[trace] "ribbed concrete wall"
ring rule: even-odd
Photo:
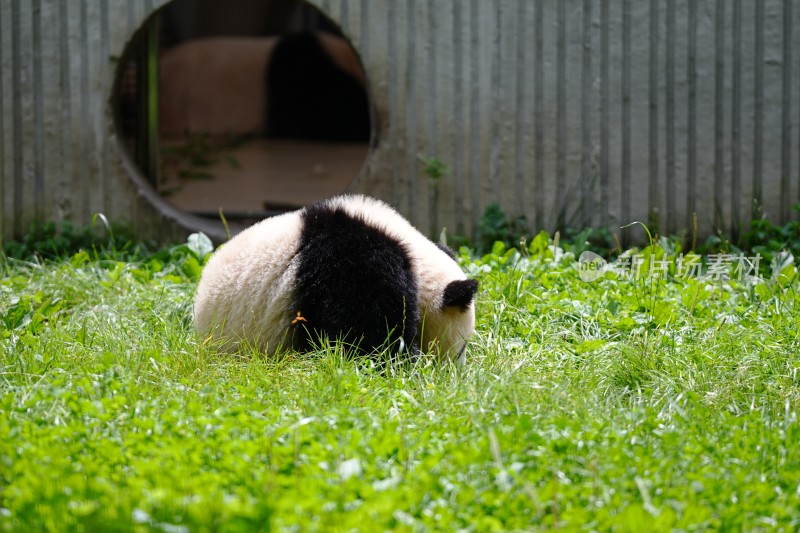
[[[494,0],[321,0],[313,2],[342,26],[363,58],[379,128],[377,145],[352,188],[390,201],[422,228],[446,225],[451,231],[470,232],[487,203],[496,199],[512,214],[525,214],[535,227],[607,225],[613,229],[634,220],[649,221],[665,233],[690,229],[696,212],[702,234],[717,228],[733,233],[750,219],[755,204],[774,221],[788,220],[800,190],[800,0]],[[162,238],[176,237],[194,223],[154,195],[130,167],[116,136],[109,104],[116,62],[136,28],[164,1],[118,0],[1,0],[0,5],[0,131],[2,234],[7,238],[22,233],[33,219],[70,219],[86,223],[95,211],[134,221],[144,234]],[[436,206],[418,156],[437,156],[454,171],[439,185]]]
[[[162,238],[178,237],[184,232],[156,210],[144,195],[155,196],[134,173],[128,172],[113,122],[110,101],[117,62],[125,45],[150,12],[163,2],[132,0],[127,1],[57,0],[3,0],[0,4],[0,62],[2,73],[0,85],[0,156],[2,160],[0,189],[2,234],[6,239],[22,235],[34,220],[70,220],[88,225],[94,213],[102,212],[113,218],[131,221],[146,235]]]

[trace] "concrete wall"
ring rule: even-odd
[[[314,0],[319,7],[341,26],[363,58],[379,128],[378,143],[351,189],[389,200],[424,230],[445,225],[452,231],[470,233],[488,202],[498,200],[511,215],[525,214],[536,229],[604,224],[612,229],[635,220],[650,222],[664,234],[691,230],[695,212],[702,235],[717,229],[734,233],[750,220],[754,204],[775,221],[788,220],[800,194],[800,0],[404,0]],[[0,0],[0,169],[0,222],[5,239],[22,234],[33,219],[71,219],[85,224],[95,212],[133,221],[143,235],[169,240],[200,224],[155,196],[129,161],[118,140],[109,105],[116,63],[130,37],[164,0]],[[434,196],[418,156],[435,156],[453,168]]]

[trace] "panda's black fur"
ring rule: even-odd
[[[417,286],[412,274],[410,254],[399,241],[341,208],[324,203],[318,203],[305,209],[301,215],[303,223],[298,251],[300,276],[295,286],[295,306],[305,320],[295,322],[294,347],[301,351],[308,351],[320,336],[343,341],[346,345],[359,347],[361,351],[370,352],[386,347],[395,352],[400,346],[397,342],[400,338],[412,354],[417,352],[416,339],[419,314],[416,307]]]

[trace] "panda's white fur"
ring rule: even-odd
[[[218,249],[205,267],[196,295],[194,314],[196,326],[201,335],[219,339],[227,350],[237,349],[240,343],[253,345],[270,354],[289,345],[287,338],[289,327],[303,310],[294,308],[294,293],[298,284],[303,282],[298,248],[303,234],[306,208],[267,219],[243,231]],[[434,353],[441,357],[463,362],[466,342],[474,331],[475,317],[473,297],[477,284],[470,285],[469,301],[457,307],[443,306],[444,291],[451,282],[467,279],[458,264],[443,250],[420,233],[404,218],[384,202],[362,195],[342,195],[320,203],[327,209],[339,209],[401,243],[410,263],[411,274],[416,284],[419,347],[424,352]]]
[[[297,270],[296,245],[300,234],[301,220],[296,211],[263,220],[238,234],[215,252],[203,270],[194,303],[194,320],[199,333],[223,339],[222,349],[235,350],[244,341],[273,353],[285,342],[287,329],[286,314],[291,305],[291,292]]]

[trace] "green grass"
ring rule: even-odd
[[[382,373],[343,358],[334,345],[305,356],[291,354],[270,361],[256,355],[222,356],[194,336],[189,313],[205,247],[197,241],[156,253],[81,252],[57,261],[7,260],[0,270],[0,531],[367,531],[614,530],[618,531],[797,530],[800,526],[800,339],[800,310],[795,266],[784,258],[781,276],[759,282],[607,277],[585,283],[570,252],[556,258],[552,242],[540,234],[523,253],[498,247],[480,259],[464,259],[467,272],[481,280],[477,331],[463,369],[427,362]],[[675,256],[666,245],[645,250],[647,257]]]

